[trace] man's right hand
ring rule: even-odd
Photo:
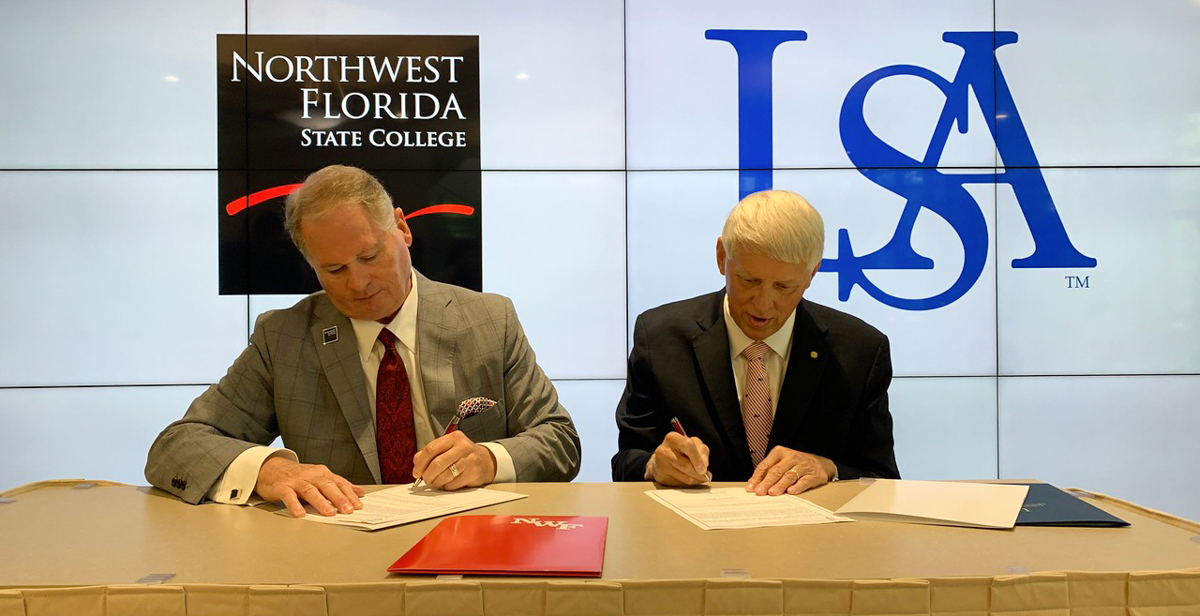
[[[360,498],[366,490],[333,473],[323,465],[302,464],[280,456],[271,456],[261,465],[254,491],[262,498],[269,501],[282,501],[292,516],[299,518],[306,514],[301,498],[322,515],[331,516],[339,512],[347,514],[363,507]]]
[[[644,478],[666,486],[692,486],[706,484],[712,479],[708,472],[709,448],[697,437],[685,437],[672,431],[655,450],[646,468]]]

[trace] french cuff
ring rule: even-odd
[[[259,471],[266,460],[273,455],[277,455],[288,458],[297,463],[299,458],[292,450],[260,446],[255,446],[245,450],[233,461],[206,495],[207,499],[218,503],[240,505],[246,505],[252,495],[257,481]]]
[[[505,483],[514,482],[517,480],[516,476],[515,465],[511,456],[503,446],[497,443],[491,442],[478,443],[487,448],[493,455],[496,461],[496,473],[493,483]]]

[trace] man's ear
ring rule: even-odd
[[[721,237],[718,237],[716,245],[716,259],[719,272],[725,276],[726,251]]]
[[[402,235],[406,246],[411,247],[413,240],[411,230],[408,225],[401,208],[394,208],[394,214],[397,226]]]

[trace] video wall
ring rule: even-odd
[[[414,229],[420,270],[512,297],[540,364],[552,378],[583,437],[584,465],[579,481],[607,481],[633,319],[645,309],[721,288],[714,245],[725,215],[743,194],[772,186],[800,192],[824,214],[827,241],[822,267],[805,297],[862,317],[890,336],[896,377],[891,390],[900,473],[910,479],[1034,478],[1103,492],[1195,519],[1200,518],[1200,454],[1192,444],[1200,427],[1200,108],[1200,5],[1189,1],[1114,2],[989,0],[726,3],[713,0],[603,0],[572,2],[220,1],[194,5],[130,0],[82,5],[61,0],[5,6],[0,24],[0,79],[10,90],[0,103],[0,253],[8,326],[0,364],[0,490],[43,478],[82,477],[141,484],[145,452],[155,435],[233,362],[259,312],[296,302],[300,294],[246,282],[282,280],[286,266],[245,253],[235,257],[258,268],[233,285],[224,250],[231,198],[287,184],[310,170],[294,160],[355,162],[397,174],[389,187],[406,212],[435,205],[469,205],[473,219],[426,215]],[[375,55],[475,58],[458,116],[447,114],[449,63],[435,64],[441,83],[375,84],[394,116],[413,115],[419,88],[438,98],[445,132],[462,132],[472,146],[448,158],[402,136],[374,148],[310,131],[374,130],[335,122],[360,110],[322,104],[325,91],[350,96],[359,73],[328,80],[302,72],[228,96],[232,50],[273,49],[289,57],[342,54],[346,41],[375,40]],[[415,127],[376,108],[359,119]],[[249,208],[270,229],[272,201]],[[221,128],[243,116],[243,142]],[[461,260],[475,264],[474,274],[437,266]],[[434,39],[467,47],[422,48]]]

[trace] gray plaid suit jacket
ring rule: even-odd
[[[150,483],[191,503],[199,503],[233,460],[250,446],[270,444],[278,435],[303,463],[319,463],[356,484],[378,484],[381,478],[366,383],[350,319],[338,312],[323,292],[314,293],[288,309],[266,312],[258,318],[249,344],[222,379],[194,401],[182,419],[169,425],[151,446],[145,472]],[[569,481],[579,472],[580,439],[550,380],[538,366],[509,299],[432,281],[418,274],[419,297],[417,328],[422,380],[428,409],[436,424],[446,425],[463,399],[480,395],[498,401],[494,408],[463,420],[459,427],[470,439],[502,444],[513,458],[518,481]],[[324,331],[337,327],[337,341],[326,344]]]

